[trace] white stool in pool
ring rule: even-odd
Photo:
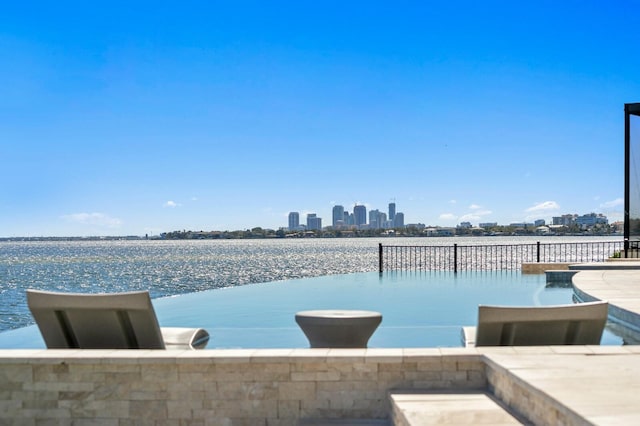
[[[360,310],[311,310],[296,313],[295,319],[309,341],[311,348],[366,348],[368,341],[382,320],[382,316],[379,312]]]

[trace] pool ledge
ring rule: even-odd
[[[106,425],[140,421],[203,423],[293,425],[305,419],[376,419],[390,422],[392,409],[389,394],[398,389],[459,391],[484,390],[501,399],[510,409],[537,424],[602,422],[603,416],[618,416],[626,422],[640,424],[640,414],[635,391],[640,383],[640,346],[562,346],[546,347],[343,349],[261,349],[184,351],[86,350],[0,350],[0,416],[8,421],[34,423],[40,419],[57,419],[62,422],[102,419]]]
[[[572,282],[575,295],[580,301],[588,301],[605,300],[609,302],[609,319],[621,325],[630,332],[629,339],[640,342],[640,284],[640,262],[628,262],[611,262],[596,264],[588,264],[572,265],[571,268],[579,272],[572,277]]]

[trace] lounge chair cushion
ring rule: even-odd
[[[205,330],[185,328],[160,328],[148,291],[110,294],[87,294],[50,292],[27,290],[27,302],[48,348],[120,349],[205,348],[209,335]]]
[[[463,327],[462,336],[465,346],[506,346],[567,345],[599,345],[607,318],[608,308],[608,302],[599,301],[586,303],[536,307],[517,307],[480,305],[478,312],[478,327]]]

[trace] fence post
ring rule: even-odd
[[[538,240],[537,245],[537,263],[540,263],[540,243]]]
[[[454,243],[454,273],[457,273],[457,243]]]
[[[379,243],[379,272],[380,274],[383,273],[383,248],[382,243]]]
[[[629,246],[629,240],[628,238],[624,238],[624,242],[623,246],[624,252],[624,258],[628,258]]]

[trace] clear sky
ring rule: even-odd
[[[5,2],[0,17],[0,237],[25,236],[151,235],[174,230],[230,230],[287,226],[287,212],[317,213],[328,226],[334,203],[352,210],[355,202],[385,211],[393,199],[408,223],[453,226],[463,221],[508,223],[544,219],[567,213],[605,213],[611,221],[623,219],[624,103],[640,102],[640,1],[392,1],[228,1],[61,2]]]

